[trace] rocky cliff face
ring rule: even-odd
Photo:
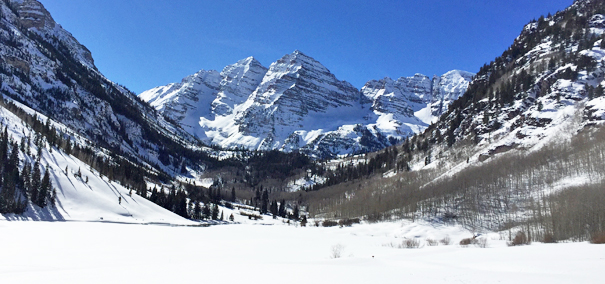
[[[11,0],[9,2],[17,14],[18,19],[11,19],[19,22],[22,27],[28,30],[36,31],[42,36],[47,39],[53,39],[61,41],[67,48],[71,55],[75,56],[80,62],[90,68],[97,69],[94,65],[94,61],[90,52],[86,47],[82,45],[68,32],[55,22],[50,14],[38,0]],[[7,15],[7,19],[12,18],[12,15]]]
[[[186,78],[182,82],[148,90],[138,96],[197,136],[209,142],[226,148],[237,147],[266,150],[275,149],[286,151],[299,150],[313,156],[322,157],[378,150],[426,128],[431,121],[447,108],[447,104],[464,92],[472,74],[464,71],[453,71],[432,80],[428,77],[420,74],[395,81],[389,78],[369,82],[360,91],[347,82],[339,80],[323,65],[311,57],[297,50],[284,56],[267,68],[251,57],[226,67],[219,75],[217,71],[202,71]]]
[[[171,141],[175,143],[184,143],[195,142],[194,138],[177,126],[166,121],[127,89],[106,79],[95,67],[90,51],[82,45],[68,32],[55,22],[49,13],[40,2],[33,0],[12,0],[0,2],[0,90],[4,98],[16,101],[61,123],[96,145],[136,159],[159,163],[157,159],[158,151]]]

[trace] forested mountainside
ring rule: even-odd
[[[370,81],[360,91],[345,81],[338,80],[329,70],[316,60],[298,50],[284,56],[266,68],[251,56],[225,68],[222,72],[202,70],[185,78],[181,82],[154,88],[139,94],[140,98],[149,103],[161,113],[207,143],[231,149],[298,151],[316,158],[333,158],[341,155],[371,152],[396,144],[413,134],[423,130],[446,110],[451,102],[463,94],[474,74],[464,71],[454,70],[432,78],[419,74],[394,80],[388,78]]]
[[[460,222],[471,228],[486,228],[496,230],[522,227],[535,241],[545,238],[587,240],[593,233],[605,231],[605,214],[602,169],[605,165],[603,149],[603,123],[605,111],[604,83],[605,69],[604,57],[605,53],[605,3],[601,1],[581,0],[563,11],[534,20],[524,27],[520,35],[502,55],[481,68],[462,97],[454,102],[438,121],[419,134],[394,147],[334,164],[325,181],[303,199],[311,206],[311,211],[318,216],[337,216],[341,217],[368,216],[375,219],[390,218],[426,218],[442,222]]]

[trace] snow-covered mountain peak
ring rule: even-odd
[[[327,74],[331,72],[319,62],[313,58],[305,54],[298,50],[296,50],[290,54],[286,54],[280,59],[272,64],[271,63],[270,70],[273,72],[283,72],[294,73],[301,68],[308,70],[315,70],[313,71]]]
[[[380,115],[387,114],[392,114],[397,121],[408,121],[411,119],[415,119],[413,130],[408,130],[407,133],[414,132],[418,129],[422,129],[434,121],[446,110],[448,105],[463,94],[466,90],[474,74],[469,72],[457,70],[452,70],[440,76],[434,76],[432,79],[425,75],[417,73],[410,77],[400,77],[396,81],[388,77],[378,80],[369,81],[361,90],[366,98],[370,99],[373,103],[372,108],[376,114]]]
[[[470,72],[458,70],[452,70],[439,77],[434,77],[432,81],[433,89],[431,100],[431,112],[433,117],[436,118],[445,112],[450,104],[464,94],[466,91],[475,74]]]
[[[201,88],[205,86],[209,88],[216,89],[218,88],[219,80],[220,77],[218,72],[214,70],[207,71],[205,70],[201,70],[186,77],[179,83],[173,83],[148,90],[140,94],[139,96],[142,100],[148,102],[153,107],[161,111],[168,107],[176,104],[183,99],[185,93],[189,95],[191,99],[195,99],[195,93]]]
[[[220,75],[222,78],[220,84],[220,90],[212,104],[212,109],[215,115],[220,116],[228,115],[232,113],[235,106],[243,103],[248,97],[260,84],[268,69],[253,57],[248,57],[224,68]]]
[[[237,132],[244,136],[267,137],[256,141],[254,145],[247,145],[264,149],[272,149],[281,147],[284,140],[295,135],[295,131],[334,130],[348,122],[361,120],[363,115],[362,111],[360,92],[347,82],[340,81],[325,67],[321,63],[299,51],[284,56],[272,64],[257,89],[253,92],[235,117],[236,124],[238,125]],[[229,137],[222,136],[214,138],[220,141],[230,140]],[[236,134],[231,132],[228,136]],[[298,141],[307,139],[295,139]]]
[[[228,76],[235,72],[245,72],[251,68],[254,68],[254,66],[262,66],[262,64],[253,57],[251,56],[244,59],[242,59],[235,63],[227,66],[222,70],[221,75],[222,76]]]
[[[196,95],[189,95],[184,85],[203,74],[199,72],[186,78],[182,82],[152,89],[141,94],[141,98],[180,123],[192,133],[212,143],[228,148],[243,146],[252,149],[280,149],[286,151],[298,149],[314,156],[323,157],[381,149],[427,127],[433,117],[431,102],[436,101],[442,104],[444,95],[450,98],[459,96],[457,87],[467,88],[463,83],[468,72],[460,71],[447,72],[436,84],[428,76],[420,74],[395,80],[387,77],[368,82],[361,91],[345,81],[340,80],[318,61],[296,49],[291,54],[286,54],[267,68],[250,56],[224,68],[219,75],[221,82],[208,84],[211,80],[201,80],[211,87],[201,93],[198,87],[194,88]],[[417,115],[420,110],[426,110],[426,117]],[[199,98],[193,103],[193,97]],[[433,94],[440,95],[436,99]]]

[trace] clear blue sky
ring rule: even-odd
[[[394,78],[420,73],[431,76],[455,69],[477,72],[482,65],[500,55],[516,38],[526,23],[543,15],[561,10],[572,4],[573,0],[482,0],[366,1],[316,0],[292,1],[231,0],[40,0],[51,13],[55,20],[91,50],[96,66],[110,79],[126,86],[137,93],[153,87],[177,81],[201,69],[217,70],[252,55],[266,66],[297,49],[318,60],[341,80],[345,80],[360,88],[369,80],[388,76]]]

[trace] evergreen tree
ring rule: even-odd
[[[40,186],[40,190],[38,193],[38,206],[43,207],[45,207],[50,199],[52,192],[53,189],[51,184],[49,171],[47,166],[43,177]]]
[[[601,85],[600,83],[595,89],[594,92],[595,97],[602,97],[604,94],[604,89]]]
[[[202,218],[201,213],[202,209],[200,205],[200,202],[195,202],[195,204],[193,212],[193,219],[200,219]]]
[[[275,200],[271,203],[270,208],[270,210],[269,210],[271,214],[275,217],[278,216],[278,210],[279,212],[277,201]]]
[[[261,203],[261,214],[266,214],[268,211],[268,205],[269,199],[267,190],[264,190],[262,194]]]
[[[283,198],[281,202],[279,205],[278,211],[278,215],[283,218],[287,217],[286,216],[285,201]]]
[[[292,216],[294,220],[298,220],[299,218],[299,209],[297,204],[294,208]]]
[[[219,214],[219,208],[217,204],[214,204],[213,208],[212,209],[212,220],[218,220]]]
[[[159,204],[158,201],[158,193],[157,188],[155,185],[152,190],[151,195],[150,194],[149,200],[157,204]]]
[[[211,215],[211,207],[210,209],[209,203],[205,203],[202,210],[202,220],[209,219],[210,219]]]
[[[586,84],[585,85],[586,95],[589,100],[593,99],[595,94],[594,95],[595,88],[590,85]]]
[[[28,197],[31,199],[30,191],[31,185],[31,173],[32,169],[31,168],[31,164],[27,162],[25,162],[21,174],[21,178],[22,184],[23,182],[22,188]]]
[[[31,199],[34,204],[39,204],[38,198],[41,185],[41,181],[42,177],[40,169],[40,160],[39,155],[36,160],[32,169],[31,180],[30,182],[29,195]]]
[[[4,161],[7,159],[8,155],[8,137],[7,128],[5,125],[5,127],[0,140],[0,162],[2,162],[2,166],[4,165]]]
[[[173,212],[182,217],[187,218],[189,217],[187,213],[187,203],[186,194],[181,190],[179,190],[174,199],[175,205],[175,209]]]

